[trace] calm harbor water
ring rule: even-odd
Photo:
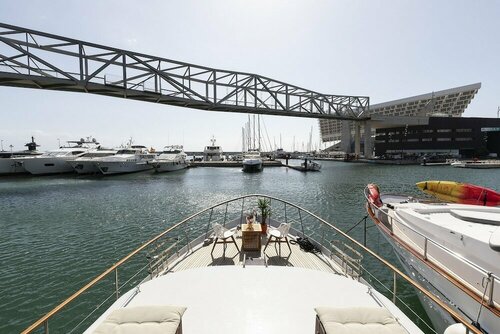
[[[268,168],[257,174],[245,174],[238,168],[195,168],[178,172],[161,174],[143,173],[109,177],[60,176],[0,178],[0,333],[14,333],[22,330],[109,266],[145,241],[188,215],[220,201],[244,194],[253,193],[267,194],[290,201],[312,211],[345,231],[365,216],[363,189],[366,184],[373,182],[379,184],[383,192],[394,192],[420,195],[414,183],[424,180],[451,180],[472,183],[500,190],[500,170],[475,170],[452,168],[448,166],[431,167],[411,166],[383,166],[323,161],[320,173],[303,173],[285,168]],[[375,229],[369,229],[367,245],[396,264],[392,250]],[[413,290],[407,287],[400,292],[411,296],[411,304],[422,312]],[[362,239],[363,229],[356,229],[352,232],[358,240]]]

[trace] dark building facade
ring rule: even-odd
[[[429,117],[429,125],[423,125],[377,129],[375,141],[375,155],[379,156],[399,154],[442,154],[459,155],[464,158],[483,157],[496,154],[500,158],[500,118],[475,118],[453,117]]]

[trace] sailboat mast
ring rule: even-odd
[[[244,136],[244,127],[242,127],[242,148],[241,146],[242,152],[244,152],[245,141]]]
[[[248,115],[247,132],[247,146],[246,148],[248,151],[251,147],[251,120],[250,115]]]
[[[260,115],[257,116],[258,122],[258,149],[260,153],[261,147],[261,137],[260,120]]]
[[[255,122],[255,113],[253,116],[253,145],[252,149],[255,149],[256,145],[255,139],[256,135]]]

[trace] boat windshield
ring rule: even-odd
[[[137,150],[125,149],[121,150],[120,150],[115,154],[119,155],[117,154],[136,154],[137,152]]]
[[[85,154],[81,157],[88,157],[90,158],[95,157],[103,157],[112,155],[116,154],[113,152],[90,152]]]

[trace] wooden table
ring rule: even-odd
[[[248,229],[249,225],[247,224],[242,224],[242,251],[255,251],[261,249],[261,236],[262,230],[260,224],[255,223],[251,224],[252,228],[251,230]]]

